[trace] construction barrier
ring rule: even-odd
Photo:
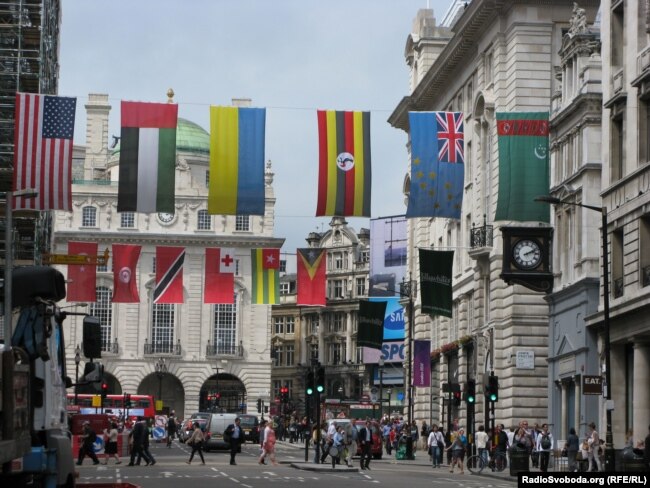
[[[128,432],[124,431],[118,435],[117,442],[117,454],[121,457],[125,457],[129,455],[128,448]],[[105,453],[106,436],[102,434],[98,434],[94,443],[94,451],[98,458],[104,458],[107,456]],[[75,459],[78,457],[79,450],[82,443],[83,436],[79,435],[72,435],[72,447],[73,455]]]

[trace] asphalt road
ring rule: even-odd
[[[188,447],[175,441],[171,450],[160,444],[152,444],[150,449],[157,462],[155,466],[127,466],[129,460],[122,458],[122,464],[116,466],[112,459],[107,466],[93,466],[88,457],[79,469],[78,486],[89,488],[103,484],[119,483],[114,488],[180,488],[185,487],[198,488],[218,486],[222,488],[264,488],[274,485],[294,486],[307,485],[311,488],[342,488],[363,485],[383,485],[402,488],[408,482],[408,488],[431,487],[513,488],[516,480],[506,478],[498,479],[466,474],[451,473],[443,468],[434,470],[421,459],[419,463],[406,464],[387,459],[370,462],[371,470],[354,472],[341,468],[326,472],[305,471],[291,466],[304,462],[304,449],[278,442],[277,451],[278,467],[257,465],[258,446],[250,444],[243,445],[242,453],[237,456],[237,466],[229,466],[229,452],[215,452],[205,453],[206,465],[202,465],[195,459],[191,465],[186,464],[190,451]],[[355,458],[354,464],[357,468],[359,464]]]

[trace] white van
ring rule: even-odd
[[[238,415],[230,413],[211,413],[206,426],[206,440],[204,441],[203,448],[206,452],[215,449],[230,449],[230,444],[224,440],[223,436],[224,432],[229,425],[234,423]]]

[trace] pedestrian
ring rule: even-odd
[[[276,466],[278,465],[275,454],[276,435],[271,422],[269,422],[265,428],[264,437],[263,452],[258,461],[259,464],[263,464],[264,457],[268,455],[273,465]]]
[[[391,449],[391,451],[395,450],[395,455],[397,458],[398,440],[398,429],[396,425],[393,425],[389,434],[389,438]]]
[[[325,462],[325,460],[329,454],[329,452],[333,444],[333,439],[335,434],[337,430],[337,425],[335,421],[334,421],[329,424],[323,447],[323,452],[321,458],[321,464]]]
[[[203,466],[205,462],[202,449],[204,440],[204,436],[202,431],[198,422],[194,422],[193,425],[194,430],[191,436],[186,442],[187,445],[191,446],[192,449],[189,460],[185,462],[189,465],[191,463],[193,458],[197,451],[201,459]]]
[[[119,434],[118,430],[118,426],[116,422],[112,422],[110,430],[103,430],[107,440],[105,447],[105,453],[107,456],[105,461],[103,464],[108,465],[108,458],[114,457],[116,461],[115,465],[116,464],[121,464],[121,461],[117,452],[117,439]]]
[[[131,454],[128,466],[133,466],[137,455],[138,459],[145,457],[146,466],[150,464],[150,459],[145,453],[143,457],[144,444],[147,439],[148,441],[148,429],[144,422],[142,417],[138,417],[129,435],[129,443],[131,446]]]
[[[464,474],[464,467],[463,463],[466,444],[466,438],[464,435],[464,429],[460,428],[456,434],[452,443],[447,449],[448,451],[451,450],[452,455],[452,459],[450,469],[450,473],[454,473],[454,466],[458,466],[460,470],[460,474]]]
[[[243,438],[243,432],[241,428],[241,421],[239,417],[237,417],[233,424],[228,425],[225,432],[225,437],[227,437],[230,444],[230,465],[236,465],[235,458],[236,454],[240,451]]]
[[[545,473],[548,471],[548,467],[550,456],[551,451],[553,447],[553,436],[549,431],[548,426],[545,422],[542,426],[542,429],[540,433],[537,437],[536,450],[539,454],[539,466],[541,471]]]
[[[153,456],[149,450],[149,444],[150,434],[149,427],[145,424],[144,432],[144,436],[142,444],[142,448],[137,458],[136,465],[141,465],[141,458],[144,458],[147,463],[146,465],[150,465],[152,466],[156,464],[156,462]]]
[[[320,427],[315,422],[311,430],[311,435],[312,443],[314,447],[314,464],[320,464],[320,450],[321,444],[319,439],[320,431]]]
[[[446,442],[447,436],[446,438],[444,430],[442,426],[442,425],[438,427],[438,429],[439,433],[443,440],[443,441],[442,445],[438,445],[439,449],[438,450],[438,467],[442,466],[445,449],[447,447]]]
[[[644,444],[644,456],[643,454],[646,470],[650,470],[650,425],[648,428],[649,432],[645,439]]]
[[[172,412],[169,417],[167,421],[166,427],[167,433],[167,448],[171,448],[173,438],[176,433],[177,427],[174,413]]]
[[[265,431],[267,423],[268,422],[264,419],[263,418],[260,422],[259,427],[259,436],[258,440],[259,440],[260,453],[259,457],[261,460],[260,464],[266,465],[263,446],[264,444]]]
[[[352,467],[352,457],[357,454],[358,446],[359,433],[354,420],[352,420],[348,425],[346,432],[346,440],[347,444],[346,449],[347,449],[346,464],[348,467]]]
[[[520,449],[527,451],[528,456],[532,456],[534,445],[531,431],[528,428],[528,421],[521,421],[518,429],[515,433],[514,440],[515,446]]]
[[[420,437],[422,440],[423,447],[424,449],[428,449],[428,438],[430,430],[425,420],[423,420],[420,433]]]
[[[488,455],[489,455],[487,447],[489,436],[485,431],[485,427],[482,425],[480,425],[477,432],[475,436],[475,442],[478,452],[479,457],[483,460],[485,465],[489,464],[488,463]]]
[[[78,452],[78,456],[77,465],[82,465],[84,457],[87,455],[93,460],[93,465],[99,464],[99,461],[94,451],[94,443],[96,439],[96,434],[90,425],[90,422],[84,420],[83,424],[83,432],[81,440],[81,444]]]
[[[368,419],[363,427],[359,431],[359,441],[361,445],[361,449],[360,466],[363,471],[365,469],[370,470],[369,464],[371,459],[372,437],[372,428],[371,423]]]
[[[340,459],[344,449],[345,445],[345,438],[343,426],[339,426],[333,437],[333,441],[332,445],[330,449],[330,455],[332,464],[332,468],[335,469],[335,465],[340,463]]]
[[[432,459],[432,468],[440,468],[439,455],[442,449],[444,449],[444,439],[436,424],[433,424],[430,432],[427,439],[427,443],[428,449]]]
[[[591,422],[589,425],[591,432],[587,439],[588,449],[587,453],[588,453],[589,464],[588,471],[593,471],[593,462],[595,461],[596,465],[596,469],[598,472],[602,471],[602,467],[600,459],[600,439],[594,422]]]
[[[569,472],[574,472],[578,471],[577,459],[577,455],[579,448],[580,443],[575,428],[571,427],[569,433],[566,443],[567,458],[568,468]]]

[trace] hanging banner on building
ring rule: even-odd
[[[438,251],[423,249],[419,249],[420,270],[421,306],[422,312],[431,315],[437,315],[441,316],[452,317],[452,283],[453,251]]]
[[[381,357],[385,363],[402,363],[405,361],[404,346],[404,341],[403,341],[385,342],[383,343],[381,349],[375,349],[367,347],[363,347],[363,364],[378,364]]]
[[[384,324],[383,337],[384,341],[404,340],[405,335],[404,308],[399,301],[399,297],[388,297],[382,298],[372,297],[368,299],[372,302],[382,302],[386,304],[386,309],[384,319]]]
[[[399,294],[399,286],[404,278],[406,270],[407,245],[406,219],[404,215],[372,219],[370,223],[370,260],[369,297],[376,297],[395,296]]]
[[[376,349],[381,349],[383,341],[383,330],[384,318],[386,306],[386,302],[373,302],[366,300],[359,300],[359,306],[358,319],[359,323],[358,328],[357,346],[364,346]]]
[[[420,387],[430,387],[431,381],[430,340],[414,340],[413,359],[413,386]]]

